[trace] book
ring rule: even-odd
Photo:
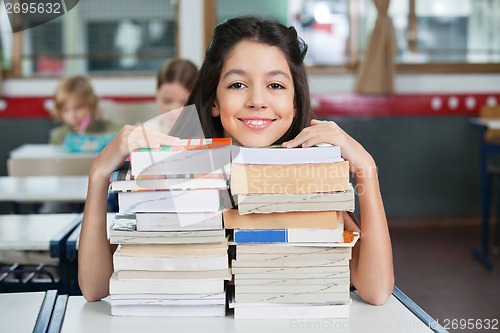
[[[225,291],[221,293],[195,294],[115,294],[110,295],[111,306],[122,305],[213,305],[217,304],[224,305],[226,300],[226,296]]]
[[[341,146],[324,145],[304,148],[284,148],[280,145],[275,145],[268,147],[258,148],[237,146],[233,145],[231,149],[232,163],[243,164],[280,164],[278,165],[287,164],[322,163],[328,163],[344,161],[341,155]]]
[[[306,261],[313,262],[321,260],[330,259],[345,259],[343,258],[351,259],[351,253],[350,248],[338,248],[343,250],[344,249],[349,250],[344,252],[314,253],[279,253],[281,254],[273,253],[237,253],[236,257],[238,261],[251,261],[274,262],[280,262],[285,260],[289,262],[302,261]]]
[[[181,256],[175,257],[171,256],[167,257],[157,256],[129,256],[121,254],[121,249],[119,246],[113,254],[113,266],[115,271],[126,270],[168,271],[198,271],[224,269],[228,268],[228,257],[227,253],[217,256]]]
[[[232,269],[241,268],[264,267],[286,268],[288,267],[303,268],[312,267],[316,268],[321,267],[337,267],[342,266],[344,267],[349,265],[349,258],[333,258],[331,259],[326,259],[311,261],[313,260],[299,261],[287,261],[285,260],[276,262],[272,261],[248,261],[232,260]]]
[[[222,190],[227,190],[228,186],[226,179],[214,178],[168,178],[166,179],[145,179],[135,180],[113,181],[110,185],[110,192],[134,192],[149,191],[168,190],[172,191],[185,190],[215,189]]]
[[[207,190],[202,189],[198,190],[170,191],[138,192],[118,192],[119,213],[156,212],[215,212],[219,211],[221,207],[221,203],[219,191],[213,189]]]
[[[307,212],[289,212],[270,214],[252,214],[240,215],[236,209],[225,210],[223,214],[224,225],[226,229],[287,229],[291,228],[302,229],[335,229],[343,227],[343,213],[335,211]]]
[[[348,278],[347,280],[339,281],[343,283],[332,282],[323,284],[311,284],[293,285],[289,284],[279,285],[275,284],[271,285],[235,285],[235,295],[244,294],[262,294],[266,293],[272,295],[270,294],[283,293],[318,293],[343,292],[348,294],[350,291],[350,283]]]
[[[232,274],[246,274],[244,275],[253,274],[258,274],[262,277],[275,276],[294,275],[298,275],[307,274],[311,276],[320,274],[329,275],[340,273],[349,272],[349,265],[344,265],[342,266],[318,267],[231,267]]]
[[[298,291],[294,292],[277,292],[255,293],[235,293],[235,303],[283,303],[302,304],[313,303],[320,304],[324,303],[329,304],[334,303],[345,304],[349,302],[350,298],[349,290],[345,291],[307,292],[309,291],[301,292]]]
[[[349,163],[345,160],[344,162],[309,164],[271,165],[241,164],[231,163],[231,171],[230,186],[232,194],[292,194],[319,193],[345,191],[349,190],[350,186],[349,181]]]
[[[131,176],[146,175],[177,174],[183,173],[202,174],[207,174],[215,172],[229,174],[230,172],[230,154],[231,138],[215,138],[211,139],[190,139],[180,140],[179,144],[175,146],[163,146],[157,149],[153,148],[140,148],[131,152]]]
[[[197,256],[201,257],[220,256],[227,254],[228,245],[226,241],[219,243],[184,244],[120,244],[120,254],[125,256],[146,257],[188,257]]]
[[[343,239],[343,225],[335,229],[234,229],[232,234],[233,240],[236,244],[243,243],[278,243],[282,242],[293,243],[318,243],[325,242],[330,243],[341,242]]]
[[[295,285],[293,286],[302,285],[324,285],[335,284],[342,285],[350,283],[350,278],[349,273],[344,272],[337,275],[339,276],[326,278],[309,276],[300,278],[298,277],[264,278],[251,278],[241,277],[240,274],[237,274],[234,279],[234,286],[246,286],[250,285],[255,286],[274,286]]]
[[[234,309],[234,319],[293,319],[297,320],[302,319],[325,319],[329,318],[333,319],[342,318],[349,318],[349,308],[350,304],[314,304],[316,303],[306,304],[262,303],[242,303],[230,302],[229,307]],[[349,326],[347,321],[345,328]]]
[[[282,255],[290,255],[288,256],[299,255],[305,256],[314,255],[327,255],[334,253],[341,253],[346,254],[351,252],[351,248],[347,247],[337,247],[325,246],[321,247],[315,246],[297,246],[297,243],[290,247],[290,244],[260,244],[256,243],[254,244],[239,244],[236,249],[237,256],[239,257],[257,255],[261,256],[265,255],[270,257]],[[344,239],[346,234],[350,231],[344,231]]]
[[[354,191],[351,184],[348,190],[344,191],[324,193],[285,194],[239,194],[237,198],[238,204],[238,211],[240,215],[254,213],[262,214],[301,211],[325,211],[329,210],[342,211],[348,211],[353,212],[355,204]]]
[[[220,270],[194,271],[146,271],[124,270],[119,271],[115,272],[116,278],[120,280],[121,279],[181,279],[179,280],[186,279],[190,280],[193,279],[215,279],[232,280],[232,275],[230,269],[224,269]]]
[[[137,231],[172,231],[195,230],[214,230],[223,229],[222,216],[221,212],[182,213],[167,212],[165,213],[136,213],[135,217],[136,219],[136,225]]]
[[[283,281],[296,280],[303,280],[307,282],[315,280],[327,279],[350,278],[350,272],[348,267],[341,267],[332,272],[309,272],[309,271],[297,273],[289,269],[285,269],[281,271],[273,271],[264,273],[244,272],[240,269],[237,270],[241,271],[234,275],[234,282],[239,281],[242,283],[242,281],[247,281],[247,284],[253,283],[258,284],[260,280],[266,281],[273,280]]]
[[[167,232],[145,232],[131,231],[117,230],[112,227],[109,231],[109,239],[111,244],[140,244],[144,243],[155,244],[170,244],[193,243],[219,243],[226,240],[225,231],[223,230],[205,230],[189,231]]]
[[[110,283],[109,287],[111,295],[126,294],[179,294],[207,294],[220,293],[224,292],[224,280],[220,279],[144,279],[116,279],[116,273],[113,273],[110,279]]]
[[[114,316],[129,316],[152,317],[224,317],[226,308],[225,305],[174,305],[170,306],[164,305],[147,305],[123,305],[111,306],[111,314]]]

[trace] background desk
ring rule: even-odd
[[[40,333],[45,332],[48,328],[51,316],[56,300],[57,292],[53,290],[45,292],[18,293],[0,294],[0,327],[3,332],[31,332]]]
[[[82,296],[69,297],[62,325],[62,332],[118,332],[122,333],[133,332],[233,332],[289,332],[306,331],[365,332],[432,332],[428,323],[421,320],[393,295],[384,306],[371,306],[362,301],[357,293],[353,292],[349,319],[276,320],[234,320],[233,315],[220,318],[178,318],[156,317],[111,317],[110,304],[107,300],[91,303],[86,302]],[[433,327],[439,332],[447,332],[434,322]],[[54,332],[58,332],[58,327],[54,327]]]
[[[88,178],[87,176],[42,176],[14,177],[8,176],[6,177],[0,177],[0,201],[9,202],[14,203],[14,212],[19,214],[19,208],[18,204],[51,202],[68,203],[84,203],[86,199]]]
[[[82,218],[82,214],[34,214],[32,215],[0,215],[0,252],[4,258],[3,262],[7,262],[9,256],[12,256],[10,263],[14,263],[22,259],[23,251],[45,251],[51,255],[49,256],[59,262],[59,271],[60,279],[59,283],[51,284],[42,284],[38,285],[34,284],[30,281],[14,284],[3,282],[0,275],[0,290],[13,291],[44,290],[58,288],[61,293],[66,293],[68,288],[68,271],[66,257],[66,242],[69,235],[81,222]]]
[[[88,175],[90,165],[97,155],[97,153],[70,153],[63,150],[62,145],[40,144],[25,144],[13,150],[9,153],[9,157],[7,161],[7,174],[10,176],[69,176]]]

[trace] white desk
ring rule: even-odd
[[[74,228],[81,219],[81,214],[23,214],[21,215],[0,215],[0,250],[7,251],[27,251],[31,250],[40,251],[49,251],[51,243],[61,231],[66,229],[69,226]]]
[[[3,332],[33,332],[45,296],[45,292],[34,292],[32,293],[14,293],[0,294],[0,327]]]
[[[11,151],[7,163],[7,172],[9,176],[74,176],[87,175],[91,164],[97,155],[97,153],[71,153],[63,150],[62,145],[40,144],[25,144]]]
[[[14,177],[8,176],[6,177],[0,177],[0,201],[16,202],[20,203],[59,202],[85,202],[87,191],[88,176],[44,176]]]
[[[423,322],[392,295],[385,305],[379,307],[365,304],[354,291],[352,297],[353,301],[350,308],[350,319],[274,320],[236,320],[231,316],[220,318],[178,318],[156,317],[111,317],[110,304],[107,300],[88,304],[82,296],[75,296],[69,297],[62,326],[62,332],[118,332],[122,333],[133,332],[247,332],[272,332],[322,331],[349,332],[432,332],[427,323]]]

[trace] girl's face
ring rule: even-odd
[[[181,84],[177,82],[172,82],[170,83],[164,83],[158,88],[156,96],[156,100],[160,108],[161,114],[183,107],[189,95],[189,91]]]
[[[253,147],[262,147],[270,145],[277,141],[290,128],[294,115],[294,85],[290,69],[283,53],[276,47],[250,41],[240,41],[228,54],[223,66],[216,94],[216,100],[212,109],[212,117],[220,116],[221,121],[226,137],[231,137],[235,144]]]
[[[90,108],[81,104],[80,100],[74,96],[69,96],[63,106],[61,110],[61,118],[64,123],[71,127],[72,131],[79,132],[82,124],[85,118],[91,117],[92,113]]]

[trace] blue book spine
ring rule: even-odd
[[[236,243],[279,243],[288,242],[288,230],[278,229],[267,230],[263,229],[234,229],[233,238]]]

